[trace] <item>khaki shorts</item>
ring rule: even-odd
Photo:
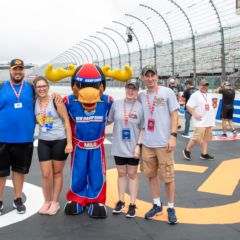
[[[166,148],[150,148],[143,145],[142,150],[142,159],[140,167],[141,171],[143,172],[146,177],[155,177],[159,174],[160,180],[164,181],[165,183],[169,183],[174,181],[175,172],[174,169],[174,157],[173,152],[170,152],[166,151]]]
[[[193,135],[191,139],[194,140],[195,140],[199,142],[208,141],[212,140],[212,127],[196,127],[194,131]]]

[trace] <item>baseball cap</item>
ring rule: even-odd
[[[201,86],[205,85],[209,85],[208,81],[204,79],[202,79],[199,84]]]
[[[193,85],[193,82],[190,80],[186,80],[184,84],[187,85],[187,84],[192,85]]]
[[[11,59],[10,66],[11,70],[12,69],[16,67],[20,67],[24,68],[24,62],[20,59],[13,59],[12,61]]]
[[[173,78],[168,81],[171,83],[175,83],[175,80]]]
[[[146,65],[148,66],[143,67],[141,74],[142,76],[146,76],[144,75],[149,71],[151,71],[155,74],[157,74],[157,70],[155,66],[151,65]]]
[[[224,84],[224,86],[231,86],[231,83],[227,81],[225,81]]]
[[[127,81],[125,87],[129,87],[127,86],[132,85],[137,89],[139,89],[139,84],[138,80],[134,79],[129,79],[131,80]]]

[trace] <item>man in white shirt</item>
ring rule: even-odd
[[[192,94],[187,104],[187,109],[192,115],[192,123],[195,128],[193,136],[190,140],[186,147],[183,151],[183,155],[186,160],[191,160],[191,149],[199,142],[201,146],[201,154],[200,159],[211,160],[215,158],[208,153],[208,143],[212,138],[212,127],[215,126],[215,115],[210,94],[208,94],[208,89],[209,83],[204,79],[200,81],[199,87],[199,91]]]

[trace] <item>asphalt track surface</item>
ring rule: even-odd
[[[71,239],[98,240],[118,239],[139,240],[144,240],[149,239],[153,240],[166,239],[190,240],[214,239],[218,240],[223,239],[229,239],[234,240],[240,239],[240,215],[236,217],[239,219],[238,223],[230,224],[191,224],[181,223],[181,218],[179,217],[179,224],[174,226],[169,225],[164,221],[151,220],[149,221],[140,217],[136,217],[132,219],[127,219],[123,213],[117,216],[111,214],[111,209],[108,207],[108,217],[105,219],[93,219],[88,216],[86,212],[80,215],[74,216],[66,216],[63,211],[65,203],[65,194],[69,185],[69,158],[64,171],[65,182],[63,191],[60,198],[61,210],[54,216],[42,216],[37,213],[23,221],[0,228],[0,239],[17,240],[21,239],[28,240],[32,239],[61,240]],[[239,181],[231,197],[209,193],[198,192],[197,189],[222,161],[239,158],[240,153],[239,140],[222,142],[220,141],[209,143],[209,153],[215,154],[215,161],[200,160],[199,155],[199,145],[192,152],[193,159],[190,163],[182,158],[182,150],[185,146],[188,140],[179,135],[177,143],[177,149],[175,153],[175,163],[180,164],[207,166],[208,170],[201,174],[191,173],[193,172],[176,171],[176,189],[175,206],[179,207],[194,208],[202,208],[214,206],[218,206],[239,201],[240,197],[240,190]],[[26,182],[41,187],[41,178],[38,161],[35,147],[31,169],[26,178]],[[139,173],[139,191],[138,198],[151,203],[151,198],[148,183],[145,177]],[[5,214],[12,210],[13,189],[7,186],[4,193],[4,213],[0,218],[0,224]],[[113,159],[110,153],[111,144],[105,145],[107,161],[107,169],[111,169],[115,167]],[[167,201],[162,187],[161,194],[161,199],[166,207]],[[239,210],[231,213],[235,218]],[[111,141],[111,135],[107,135],[107,139]],[[229,180],[223,177],[223,181]],[[220,213],[224,217],[224,212]],[[106,180],[111,182],[111,179]],[[117,202],[117,195],[115,199]]]

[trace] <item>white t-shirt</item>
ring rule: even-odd
[[[198,120],[194,118],[194,115],[192,118],[192,122],[194,127],[206,127],[215,126],[215,113],[212,104],[212,99],[209,93],[201,93],[200,91],[196,91],[198,92],[193,93],[190,98],[188,102],[187,101],[187,106],[188,106],[194,109],[196,113],[200,115],[203,118],[200,120]]]

